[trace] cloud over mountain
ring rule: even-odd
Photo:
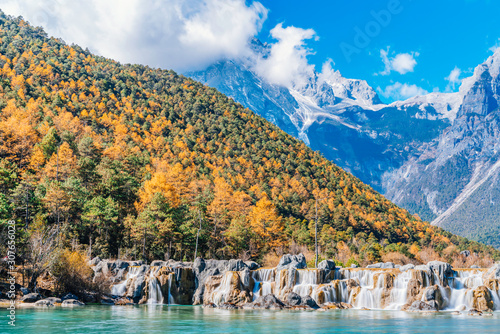
[[[269,56],[257,60],[256,69],[257,73],[268,80],[271,83],[288,87],[293,84],[302,86],[314,71],[314,66],[308,63],[307,56],[311,51],[305,45],[305,41],[316,36],[315,31],[311,29],[304,29],[291,26],[284,28],[281,23],[271,30],[271,36],[277,40],[277,43],[271,44]]]
[[[461,69],[457,67],[455,67],[445,79],[446,80],[448,81],[448,84],[446,88],[446,91],[451,92],[449,91],[454,91],[457,86],[458,88],[461,82],[460,76],[462,73]]]
[[[58,1],[50,0],[33,1],[29,0],[0,0],[0,6],[8,14],[23,15],[25,19],[35,25],[43,26],[50,35],[60,37],[68,42],[82,45],[103,56],[114,58],[122,62],[140,63],[165,68],[172,68],[179,71],[203,66],[223,57],[238,57],[248,52],[248,40],[258,33],[267,16],[267,10],[260,2],[252,2],[248,4],[243,0],[150,0],[146,1],[134,0],[109,0],[105,1],[91,0]]]
[[[389,46],[386,50],[380,50],[380,55],[385,66],[384,70],[378,74],[385,75],[389,75],[392,71],[396,71],[400,74],[405,74],[409,72],[413,72],[414,68],[417,64],[417,62],[415,59],[420,53],[399,53],[392,57],[389,57]]]
[[[405,100],[412,97],[419,95],[424,95],[428,93],[426,90],[414,84],[410,84],[397,82],[382,89],[379,86],[377,89],[378,93],[382,95],[383,97],[387,98],[391,98],[395,100]]]

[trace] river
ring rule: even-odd
[[[500,312],[494,312],[492,316],[473,317],[465,314],[454,315],[450,312],[441,312],[428,314],[404,312],[400,311],[356,310],[301,311],[235,310],[206,309],[199,306],[154,305],[131,306],[89,306],[73,308],[54,307],[50,308],[22,308],[16,310],[16,328],[8,326],[7,309],[0,310],[0,333],[7,333],[110,333],[319,333],[482,333],[500,333]]]

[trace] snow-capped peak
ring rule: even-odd
[[[500,71],[500,47],[498,48],[497,48],[493,55],[488,58],[485,63],[488,67],[490,72],[490,75],[494,78],[495,78],[499,77]]]
[[[411,107],[417,107],[424,112],[428,107],[432,107],[438,115],[434,118],[448,118],[451,122],[455,119],[464,97],[459,93],[444,93],[434,92],[425,95],[417,96],[408,99],[404,101],[395,101],[388,106],[400,108]]]
[[[356,101],[363,106],[369,106],[382,103],[374,89],[370,86],[368,84],[365,80],[351,79],[344,78],[338,70],[334,70],[331,65],[331,62],[326,62],[323,66],[321,73],[318,76],[318,82],[320,85],[324,83],[331,87],[335,96],[344,99],[348,99]]]

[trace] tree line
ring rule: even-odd
[[[89,256],[156,259],[192,260],[195,255],[216,258],[242,257],[260,260],[268,253],[282,253],[297,245],[314,249],[314,223],[317,216],[321,255],[325,257],[344,257],[352,261],[371,262],[380,261],[386,254],[397,253],[411,260],[418,260],[422,249],[429,248],[441,256],[455,255],[465,249],[500,260],[500,252],[488,246],[462,238],[435,227],[391,203],[378,193],[275,126],[217,91],[173,72],[139,65],[124,65],[48,36],[42,29],[33,27],[21,18],[14,18],[0,14],[0,222],[5,226],[10,218],[18,223],[18,239],[24,257],[29,258],[29,238],[44,231],[57,231],[57,247],[84,249]]]

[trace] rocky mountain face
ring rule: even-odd
[[[311,74],[305,85],[286,87],[271,84],[254,72],[251,58],[221,61],[201,71],[187,73],[193,78],[217,89],[261,115],[295,137],[300,138],[313,149],[321,151],[324,156],[381,192],[397,204],[450,231],[500,247],[500,208],[497,204],[500,200],[499,118],[500,92],[500,50],[475,69],[473,76],[464,80],[458,93],[433,93],[386,105],[382,103],[374,90],[363,80],[346,79],[337,71],[330,69]],[[266,57],[266,47],[254,41],[256,56]]]
[[[422,149],[422,153],[409,159],[398,169],[385,174],[383,183],[386,187],[386,195],[398,203],[420,213],[425,218],[431,220],[435,224],[462,235],[471,237],[500,246],[500,220],[499,216],[500,186],[499,174],[500,124],[499,120],[500,86],[499,72],[500,66],[500,53],[498,50],[493,56],[476,68],[472,77],[465,79],[457,95],[459,103],[456,116],[452,123]]]

